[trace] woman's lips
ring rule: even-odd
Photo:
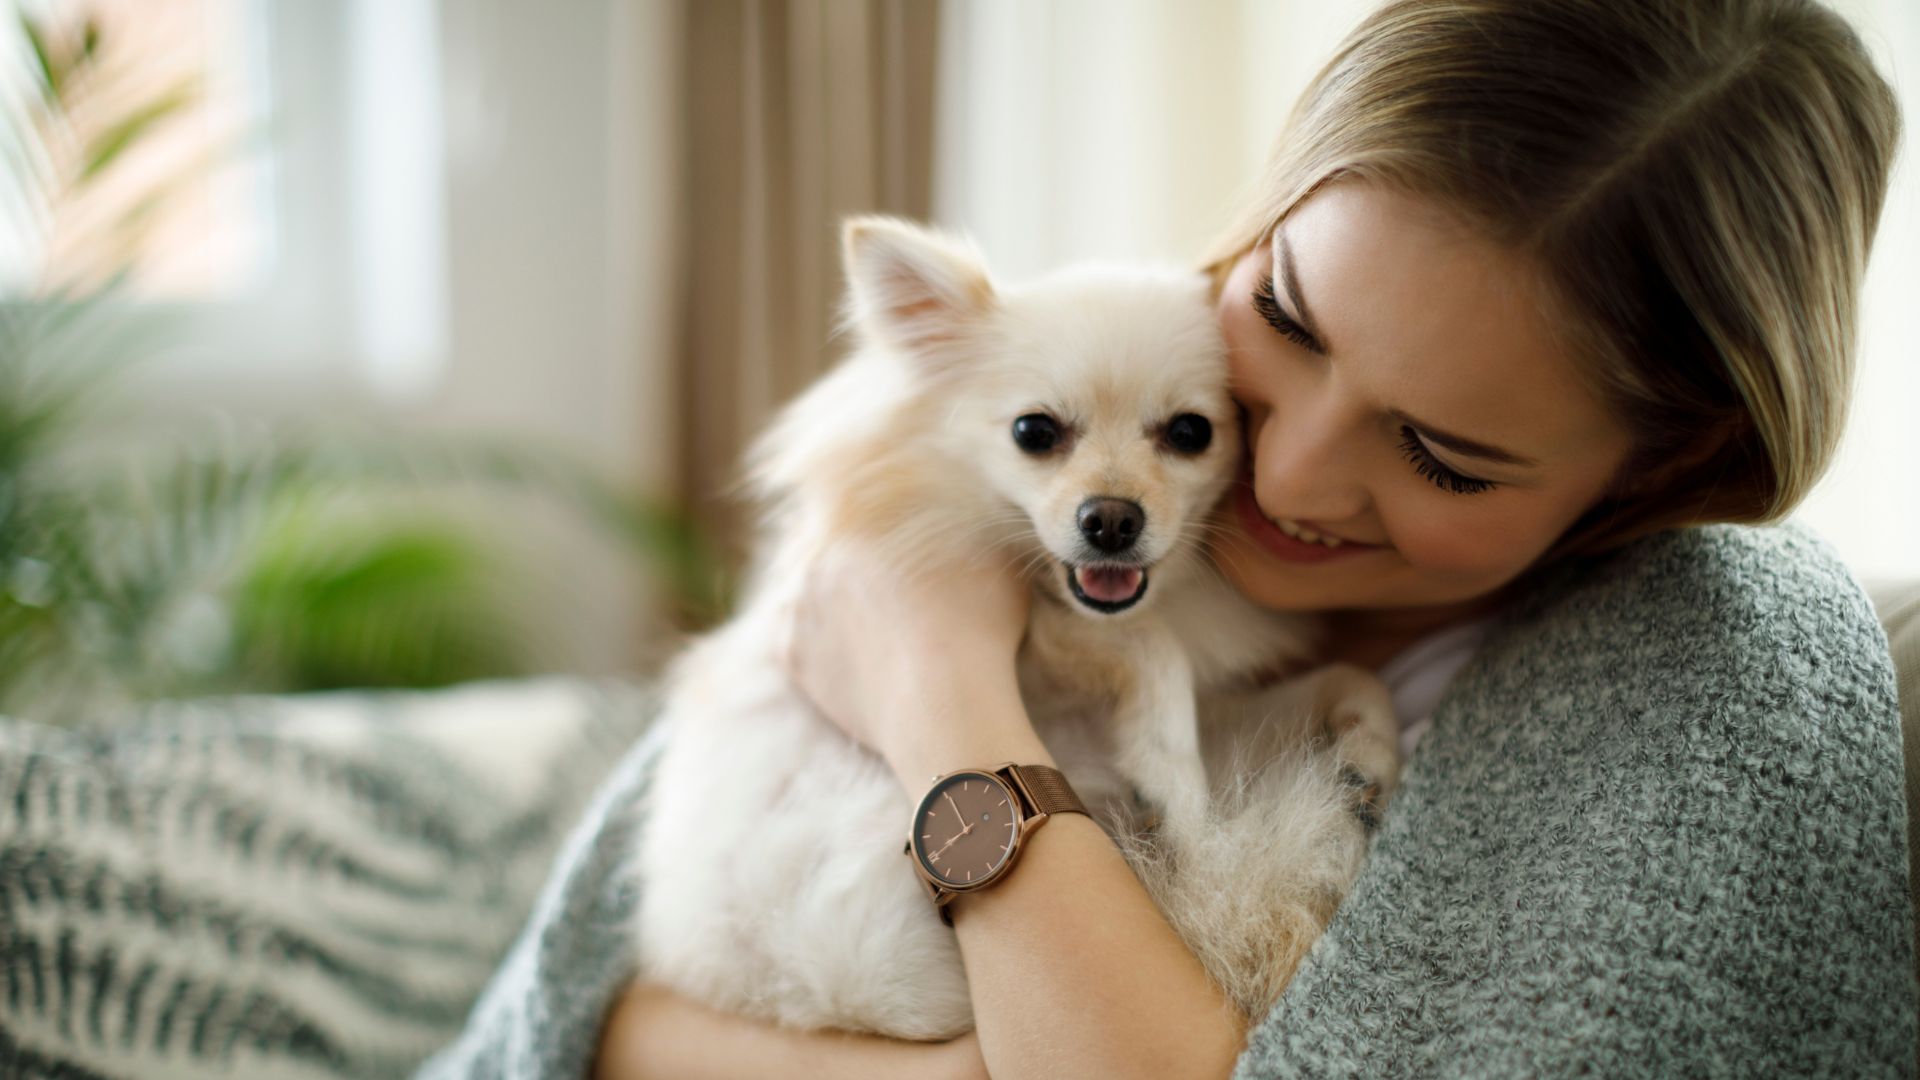
[[[1289,536],[1266,517],[1259,507],[1250,484],[1236,483],[1235,505],[1243,527],[1247,534],[1275,556],[1288,561],[1305,563],[1320,562],[1380,550],[1380,546],[1345,542],[1336,548],[1319,543],[1299,540]]]

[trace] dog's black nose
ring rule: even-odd
[[[1133,545],[1144,525],[1146,515],[1139,505],[1129,500],[1106,497],[1094,497],[1085,501],[1078,510],[1078,525],[1085,539],[1096,548],[1107,553],[1120,553]]]

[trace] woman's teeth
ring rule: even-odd
[[[1324,537],[1289,520],[1269,518],[1282,532],[1293,538],[1312,543],[1318,543],[1330,548],[1338,548],[1344,542],[1338,538],[1329,536]]]

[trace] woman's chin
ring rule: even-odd
[[[1321,563],[1291,562],[1273,557],[1243,535],[1230,534],[1220,537],[1214,561],[1222,576],[1240,593],[1268,610],[1295,612],[1322,612],[1340,608],[1367,606],[1378,600],[1367,587],[1380,579],[1371,573],[1356,578],[1343,559]]]
[[[1370,606],[1370,598],[1357,595],[1351,588],[1332,587],[1332,583],[1282,571],[1262,573],[1252,580],[1233,582],[1241,593],[1261,606],[1274,611],[1305,613],[1321,613],[1341,609]]]
[[[1370,546],[1364,550],[1340,551],[1278,535],[1278,530],[1269,526],[1267,537],[1249,535],[1248,525],[1229,509],[1216,520],[1214,562],[1229,582],[1250,599],[1275,610],[1321,610],[1367,603],[1367,598],[1356,595],[1384,578],[1383,559],[1392,555],[1391,549]]]

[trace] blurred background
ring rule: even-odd
[[[743,443],[779,404],[839,355],[828,335],[840,287],[836,223],[847,212],[892,211],[968,231],[1009,279],[1089,256],[1192,261],[1254,177],[1300,86],[1370,5],[1356,0],[85,0],[0,0],[10,5],[0,66],[0,562],[0,710],[54,719],[133,697],[226,691],[439,684],[491,674],[646,671],[725,608],[741,519],[724,491]],[[1868,283],[1858,401],[1841,459],[1802,514],[1866,578],[1920,575],[1920,489],[1902,440],[1920,400],[1920,187],[1910,146],[1900,162]],[[1920,129],[1920,5],[1910,0],[1841,0],[1902,94],[1910,129]]]

